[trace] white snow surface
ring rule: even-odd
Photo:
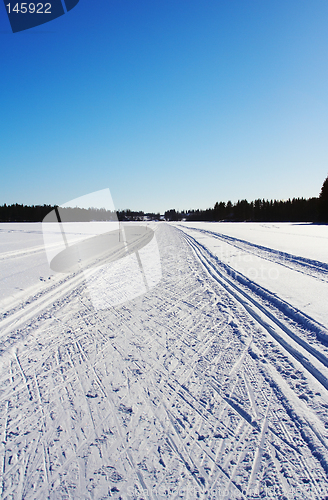
[[[182,223],[180,227],[208,249],[212,254],[248,279],[275,294],[321,323],[328,329],[328,226],[322,225],[275,223],[199,223]]]
[[[84,273],[56,274],[50,270],[44,248],[41,224],[0,224],[0,357],[0,497],[4,499],[179,499],[328,499],[328,227],[305,224],[197,223],[153,223],[161,261],[161,279],[157,285],[135,298],[102,310],[95,310]],[[120,286],[117,272],[101,283],[102,287]],[[131,270],[127,265],[122,271],[122,283],[128,282]]]

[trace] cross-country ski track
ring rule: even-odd
[[[9,500],[70,499],[207,499],[216,500],[267,499],[328,499],[328,324],[314,303],[304,310],[298,305],[303,298],[289,299],[289,292],[279,295],[265,283],[250,277],[234,264],[235,252],[245,252],[282,272],[313,284],[313,290],[326,290],[328,263],[224,234],[224,223],[211,229],[178,223],[163,223],[153,224],[161,257],[162,279],[158,285],[132,301],[102,311],[93,309],[83,274],[57,275],[33,287],[33,294],[13,298],[6,310],[2,307],[0,346],[1,357],[0,446],[0,498]],[[40,258],[41,246],[36,245],[28,249],[8,250],[0,255],[0,264],[21,259]],[[225,261],[212,251],[218,241],[232,249]]]

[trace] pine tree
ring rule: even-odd
[[[322,186],[322,188],[319,197],[319,202],[320,220],[328,223],[328,175]]]

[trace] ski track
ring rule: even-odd
[[[161,253],[163,279],[156,288],[126,304],[104,311],[94,311],[81,274],[72,275],[57,281],[21,306],[17,305],[1,320],[0,424],[1,444],[1,499],[142,499],[181,498],[185,499],[234,500],[263,498],[318,499],[328,498],[328,390],[325,373],[328,359],[326,348],[314,332],[311,321],[300,323],[267,297],[254,301],[255,292],[219,266],[217,261],[202,245],[182,231],[162,223],[156,233]]]
[[[328,263],[323,262],[298,256],[285,252],[266,247],[237,238],[207,230],[189,226],[188,229],[205,234],[229,244],[234,247],[242,250],[266,260],[282,265],[291,269],[294,271],[300,272],[328,283]],[[179,227],[184,228],[182,225],[176,225]]]

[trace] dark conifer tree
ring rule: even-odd
[[[320,220],[324,222],[328,222],[328,175],[322,186],[322,188],[319,197],[319,202]]]

